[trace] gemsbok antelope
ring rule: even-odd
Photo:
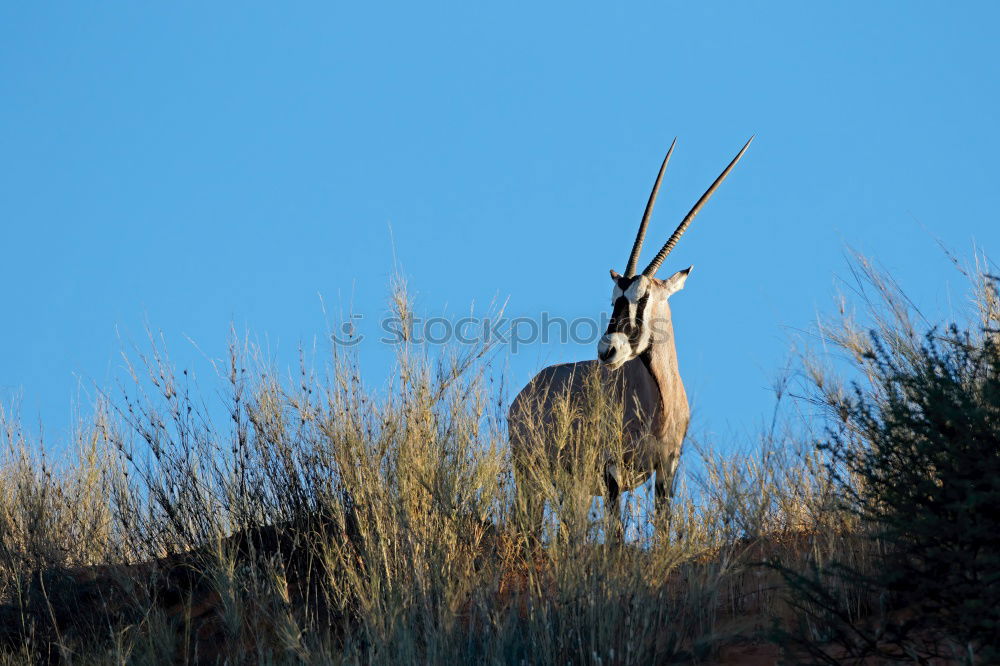
[[[594,494],[604,494],[606,510],[612,513],[617,539],[624,537],[620,508],[620,494],[643,485],[655,472],[655,512],[669,518],[669,502],[683,442],[689,424],[690,410],[679,370],[668,298],[683,288],[692,266],[677,272],[665,279],[657,279],[655,274],[700,210],[741,158],[753,140],[752,136],[686,215],[680,224],[641,274],[635,273],[646,231],[666,167],[677,142],[671,144],[653,186],[623,275],[610,271],[613,283],[611,319],[597,346],[597,359],[549,366],[536,375],[515,398],[509,410],[509,433],[518,486],[528,507],[528,518],[533,530],[542,528],[543,502],[530,487],[530,479],[537,478],[539,460],[569,468],[573,464],[545,438],[546,424],[552,424],[557,400],[581,403],[595,375],[600,390],[621,408],[622,453],[613,456],[611,446],[595,457],[603,483]]]

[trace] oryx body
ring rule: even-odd
[[[606,332],[598,342],[598,359],[550,366],[535,376],[513,401],[509,413],[510,440],[520,486],[535,473],[524,466],[537,464],[540,455],[551,464],[570,464],[545,437],[545,425],[553,420],[558,401],[581,402],[596,380],[598,389],[620,406],[623,448],[616,457],[611,452],[593,457],[604,484],[593,493],[604,495],[609,509],[618,521],[618,532],[621,536],[619,501],[621,492],[641,486],[655,473],[656,510],[665,509],[671,490],[691,412],[679,371],[669,297],[684,287],[690,267],[662,281],[653,276],[702,206],[743,155],[750,140],[694,206],[644,272],[636,276],[635,267],[662,178],[674,147],[673,143],[659,170],[624,276],[612,271],[612,315]],[[542,504],[527,497],[533,525],[540,527]],[[522,494],[532,489],[520,488]]]

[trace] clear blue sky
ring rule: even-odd
[[[398,258],[424,312],[461,314],[471,303],[508,298],[511,315],[595,316],[608,308],[610,267],[622,270],[656,167],[673,136],[680,139],[648,238],[649,254],[751,133],[757,141],[672,255],[663,273],[696,264],[685,290],[673,298],[682,368],[701,433],[751,432],[771,407],[769,385],[797,330],[812,328],[817,313],[830,312],[848,244],[877,258],[930,310],[945,314],[965,289],[936,244],[937,239],[968,257],[974,245],[999,253],[1000,56],[997,3],[693,3],[598,4],[362,3],[5,3],[0,5],[0,284],[0,400],[20,399],[24,421],[44,424],[49,441],[66,439],[74,402],[86,412],[94,385],[109,386],[121,373],[121,341],[142,341],[144,320],[163,333],[178,364],[209,375],[206,358],[223,356],[230,322],[266,343],[280,365],[295,365],[299,341],[309,344],[326,329],[318,293],[332,312],[352,306],[372,319],[382,315],[393,261],[390,224]],[[594,357],[594,346],[536,345],[510,359],[510,383],[516,387],[546,363]],[[373,341],[361,351],[373,379],[384,379],[389,351]]]

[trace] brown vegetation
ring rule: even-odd
[[[0,414],[5,442],[0,458],[0,663],[475,663],[738,664],[803,663],[817,654],[769,642],[775,627],[823,640],[816,613],[794,595],[785,571],[812,572],[837,561],[867,572],[878,568],[883,544],[863,536],[859,517],[839,505],[827,458],[816,447],[827,416],[805,416],[791,408],[746,452],[723,455],[702,443],[689,445],[689,482],[680,486],[668,530],[648,530],[641,496],[627,505],[629,542],[624,548],[604,543],[607,523],[589,510],[593,478],[539,467],[538,478],[552,509],[540,542],[526,535],[523,501],[513,484],[500,394],[486,348],[464,349],[434,359],[415,346],[402,347],[392,384],[376,391],[364,386],[355,361],[336,350],[321,371],[302,363],[298,376],[283,381],[246,346],[235,343],[222,374],[230,387],[225,426],[203,404],[187,371],[176,373],[153,340],[131,366],[134,383],[119,401],[104,398],[79,432],[74,455],[55,465],[9,413]],[[855,579],[834,580],[852,622],[879,621],[879,602]],[[806,365],[817,404],[835,411],[846,391],[835,375],[812,361]],[[613,431],[596,418],[588,427],[562,430],[580,451],[606,444]],[[863,338],[850,325],[826,336],[858,355],[864,370]],[[788,379],[777,384],[779,406],[788,403]],[[905,308],[884,322],[899,333]],[[587,413],[609,409],[595,395]],[[410,306],[399,293],[395,301],[404,317]],[[987,289],[976,302],[991,311]],[[579,416],[566,409],[566,424]]]

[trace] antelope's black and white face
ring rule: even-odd
[[[612,270],[611,275],[614,285],[612,296],[612,314],[607,330],[598,343],[598,357],[601,362],[615,369],[644,353],[650,346],[673,336],[668,301],[670,296],[683,288],[691,267],[676,273],[664,280],[656,279],[655,274],[701,208],[741,158],[752,141],[752,137],[694,205],[646,268],[637,275],[636,270],[646,231],[665,170],[677,140],[672,144],[662,163],[651,193],[623,276]]]
[[[666,280],[661,280],[641,274],[631,277],[625,277],[612,270],[611,277],[614,283],[612,295],[612,313],[607,330],[598,343],[598,359],[614,369],[640,355],[671,330],[668,300],[671,295],[682,289],[692,266],[676,273]]]

